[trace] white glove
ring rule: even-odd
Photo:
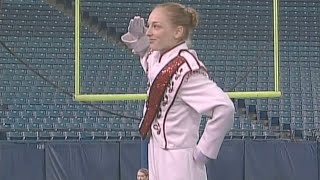
[[[193,157],[196,162],[201,162],[199,163],[205,164],[211,159],[209,158],[202,153],[198,147],[196,147],[193,153]]]
[[[141,57],[145,54],[148,49],[149,45],[149,41],[147,35],[146,37],[146,32],[147,28],[145,26],[145,22],[143,18],[139,16],[135,16],[134,18],[130,20],[128,28],[128,32],[122,36],[121,35],[121,40],[131,49],[134,54],[138,54]]]
[[[130,20],[128,28],[128,32],[134,37],[137,39],[138,39],[145,35],[146,31],[145,23],[144,18],[142,18],[139,16],[135,16],[134,18]]]

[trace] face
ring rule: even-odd
[[[150,48],[156,51],[160,51],[160,53],[162,53],[172,48],[178,44],[182,41],[182,30],[183,30],[181,26],[175,26],[170,22],[169,17],[165,14],[167,14],[167,12],[165,8],[155,8],[151,13],[148,20],[148,26],[147,35],[149,39],[150,44]]]
[[[137,176],[137,180],[148,180],[148,177],[143,173],[139,171],[138,170]]]

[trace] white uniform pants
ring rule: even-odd
[[[207,180],[206,169],[205,165],[194,161],[193,156],[193,152],[195,148],[177,149],[166,150],[156,146],[151,140],[148,146],[148,152],[149,174],[149,180]]]

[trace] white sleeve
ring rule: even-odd
[[[127,33],[121,36],[122,43],[123,41],[129,49],[132,49],[132,53],[138,55],[139,55],[140,58],[144,56],[148,50],[149,48],[149,41],[147,36],[146,35],[141,37],[140,39],[137,39],[130,34],[131,33]]]
[[[140,58],[140,62],[142,67],[145,73],[146,71],[147,73],[148,65],[147,59],[148,59],[151,53],[149,48],[148,52],[147,52],[141,57]]]
[[[205,72],[200,70],[195,72],[192,72],[186,76],[180,90],[179,94],[183,101],[199,113],[202,114],[210,115],[211,117],[207,122],[206,126],[203,133],[197,146],[203,154],[212,159],[216,159],[220,148],[226,134],[231,128],[233,124],[234,117],[234,113],[235,109],[233,103],[226,93],[222,91],[222,89],[218,87],[216,83],[210,80]]]

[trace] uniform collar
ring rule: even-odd
[[[159,63],[163,62],[167,63],[168,62],[174,58],[179,55],[180,50],[184,49],[188,49],[188,47],[186,43],[187,42],[182,42],[178,44],[172,48],[165,52],[164,52],[161,56],[159,51],[160,58],[159,56]]]

